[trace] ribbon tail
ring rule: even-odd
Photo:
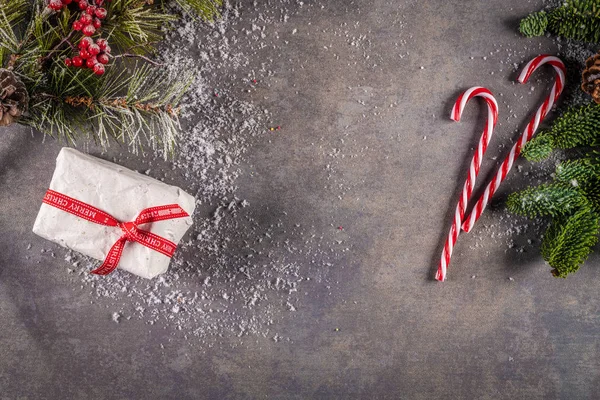
[[[111,247],[105,260],[101,266],[91,271],[92,274],[101,275],[107,275],[116,269],[119,263],[125,244],[127,240],[125,236],[123,236]]]

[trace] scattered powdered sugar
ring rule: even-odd
[[[298,10],[319,6],[292,0],[280,0],[261,5],[245,2],[243,7],[226,1],[222,17],[212,25],[185,18],[166,40],[158,56],[170,74],[191,73],[194,79],[190,92],[183,98],[182,127],[177,158],[171,163],[164,163],[160,154],[145,160],[141,171],[156,178],[177,184],[197,198],[197,208],[191,233],[180,245],[167,273],[149,282],[118,270],[106,277],[90,276],[89,271],[97,262],[70,252],[65,255],[67,270],[76,290],[89,291],[94,303],[107,308],[107,317],[120,324],[137,318],[149,325],[170,329],[173,335],[194,338],[205,347],[213,346],[223,337],[263,336],[278,341],[291,340],[288,332],[278,332],[277,322],[297,315],[311,298],[331,295],[337,283],[334,270],[343,268],[343,256],[352,248],[335,224],[327,237],[316,227],[299,225],[289,220],[285,210],[273,211],[238,197],[236,182],[241,173],[240,165],[249,149],[278,124],[275,116],[255,102],[255,97],[269,91],[275,57],[286,43],[279,35],[285,30],[296,39],[319,35],[325,45],[320,51],[349,68],[359,65],[375,71],[388,61],[407,62],[411,54],[406,46],[414,37],[409,33],[394,43],[394,52],[379,54],[371,31],[355,21],[316,31],[309,25],[286,27]],[[490,225],[480,224],[475,231],[474,247],[503,244],[507,251],[519,252],[539,246],[538,240],[514,238],[533,230],[538,238],[544,228],[543,222],[514,217],[503,211]],[[351,135],[355,120],[340,120],[339,144],[334,147],[313,143],[328,161],[325,167],[326,184],[340,201],[359,183],[338,179],[338,170],[344,163],[374,151]],[[490,65],[500,77],[512,76],[538,50],[538,43],[522,39],[512,48],[500,45],[486,53],[469,56],[470,62]],[[386,110],[399,106],[395,100],[384,106],[371,105],[375,93],[359,80],[347,87],[348,93],[361,107],[357,118],[387,118]],[[528,182],[539,183],[549,178],[550,167],[563,156],[556,155],[544,164],[526,164],[517,171],[531,178]],[[580,63],[593,52],[590,48],[567,41],[555,40],[562,56]],[[502,99],[504,93],[497,93],[507,119],[523,118],[531,111]],[[576,104],[586,98],[575,87],[578,79],[570,79],[565,104]],[[348,58],[341,60],[335,49],[342,43],[351,48]],[[290,68],[301,70],[307,60],[290,59]],[[262,222],[260,216],[266,212],[275,214],[267,225]],[[128,154],[114,161],[125,164],[135,164]],[[549,79],[536,77],[530,83],[539,87]],[[405,24],[399,16],[396,24],[401,29]],[[531,89],[529,95],[540,95]]]
[[[240,342],[249,336],[268,337],[277,342],[292,339],[284,332],[276,332],[277,321],[294,316],[307,300],[331,295],[336,282],[332,279],[332,269],[350,248],[338,235],[336,228],[331,228],[331,237],[325,237],[313,226],[302,226],[288,220],[285,210],[274,212],[268,225],[263,224],[260,217],[266,207],[236,197],[236,180],[242,171],[239,166],[249,148],[274,126],[269,110],[258,107],[251,96],[261,86],[268,90],[268,79],[273,73],[262,54],[274,47],[278,37],[265,28],[275,22],[286,23],[298,5],[295,1],[281,0],[281,7],[252,5],[243,9],[226,1],[222,17],[212,25],[185,18],[176,31],[170,32],[158,56],[170,74],[190,73],[194,79],[191,89],[182,102],[182,129],[177,157],[171,163],[163,162],[161,153],[145,159],[140,172],[171,183],[175,182],[198,199],[194,225],[181,243],[167,273],[150,281],[119,270],[107,276],[96,276],[88,273],[99,262],[69,251],[65,253],[68,275],[76,290],[89,291],[93,303],[106,307],[111,320],[120,324],[132,319],[138,319],[151,326],[169,329],[173,335],[197,339],[193,342],[208,347],[215,345],[221,337],[239,337]],[[124,165],[137,165],[140,161],[126,153],[112,159]]]

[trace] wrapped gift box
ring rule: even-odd
[[[103,211],[121,222],[135,221],[142,210],[158,206],[178,205],[188,216],[171,219],[165,219],[140,225],[140,229],[150,232],[173,243],[177,244],[192,224],[192,216],[195,206],[195,199],[178,187],[168,185],[147,176],[95,157],[80,152],[70,148],[63,148],[58,155],[56,166],[49,189],[96,208]],[[34,224],[33,233],[78,252],[99,260],[105,260],[114,244],[125,234],[120,226],[106,226],[92,222],[85,217],[86,210],[79,210],[81,216],[77,216],[50,204],[43,203]],[[170,257],[160,252],[134,241],[127,241],[124,245],[118,267],[145,278],[152,278],[167,271],[170,261]]]

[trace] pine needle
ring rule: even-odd
[[[578,40],[586,42],[596,43],[600,42],[600,5],[597,0],[571,0],[547,12],[543,11],[531,14],[521,20],[519,30],[523,35],[528,37],[541,36],[548,32],[566,38]]]
[[[563,215],[568,214],[588,204],[584,196],[578,191],[577,187],[560,183],[555,184],[546,184],[531,188],[509,195],[507,202],[508,209],[513,213],[533,218],[544,216],[559,217]]]
[[[529,161],[540,161],[550,156],[551,152],[555,149],[569,149],[579,147],[597,146],[600,142],[600,105],[594,103],[584,106],[572,107],[556,120],[550,130],[540,132],[529,141],[523,148],[522,153]]]
[[[542,242],[541,251],[543,258],[555,269],[552,271],[554,276],[564,278],[570,273],[576,272],[585,261],[592,250],[592,247],[597,243],[600,226],[600,219],[597,213],[586,208],[583,209],[568,217],[558,218],[554,220],[546,232]]]

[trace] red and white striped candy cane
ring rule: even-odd
[[[501,183],[506,177],[516,159],[519,155],[523,147],[534,135],[539,125],[549,112],[560,95],[564,87],[566,70],[564,63],[558,57],[547,55],[540,55],[529,62],[522,71],[518,79],[519,82],[523,84],[527,82],[534,71],[544,64],[548,64],[555,68],[556,76],[555,82],[550,93],[526,127],[519,140],[513,147],[510,152],[501,165],[493,180],[487,186],[483,194],[474,207],[472,211],[462,224],[462,229],[467,232],[471,230],[476,222],[480,217],[492,197]]]
[[[459,96],[451,112],[451,119],[458,122],[460,119],[466,104],[469,100],[475,97],[481,97],[486,101],[488,108],[488,116],[487,123],[481,137],[480,141],[469,168],[469,174],[467,178],[456,209],[453,222],[444,247],[438,269],[435,278],[440,281],[444,281],[454,246],[460,232],[460,227],[480,168],[483,157],[493,133],[498,117],[498,105],[493,95],[488,89],[481,87],[474,87],[469,89]]]

